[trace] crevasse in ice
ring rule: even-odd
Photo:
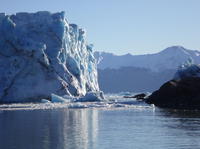
[[[42,11],[43,12],[31,13],[18,13],[14,15],[7,15],[4,13],[0,13],[0,102],[11,102],[34,101],[40,99],[51,99],[51,94],[62,95],[71,95],[75,96],[84,95],[90,91],[99,91],[97,79],[96,61],[93,55],[92,48],[93,50],[93,45],[88,45],[85,38],[86,34],[85,30],[81,29],[76,24],[69,24],[65,17],[65,12],[53,13]]]

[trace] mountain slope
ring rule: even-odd
[[[156,90],[165,82],[171,79],[174,75],[176,71],[177,70],[167,70],[159,72],[152,72],[151,70],[147,69],[131,67],[123,67],[119,69],[109,69],[109,68],[101,70],[100,68],[98,71],[98,77],[100,89],[104,91],[106,93],[114,93],[126,91],[133,92],[151,92]]]
[[[189,50],[181,46],[171,46],[173,47],[169,47],[158,53],[153,54],[139,55],[133,55],[129,54],[118,56],[111,53],[101,52],[95,52],[95,56],[98,60],[99,61],[98,68],[101,69],[112,68],[117,69],[121,67],[129,67],[129,66],[149,69],[153,71],[162,71],[168,69],[175,69],[183,63],[187,61],[189,59],[193,60],[194,63],[200,63],[200,52],[195,50]]]
[[[159,53],[143,55],[134,55],[128,54],[120,56],[115,55],[111,53],[99,52],[95,52],[95,56],[98,60],[99,64],[98,65],[98,77],[100,89],[107,93],[114,93],[123,91],[140,92],[144,92],[148,91],[151,92],[158,89],[162,84],[169,80],[173,78],[178,67],[182,64],[189,60],[195,63],[200,63],[200,52],[192,50],[185,49],[184,47],[178,46],[174,46],[165,49]]]

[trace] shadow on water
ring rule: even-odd
[[[91,148],[95,148],[94,144],[95,144],[96,135],[98,127],[98,111],[94,110],[81,109],[71,110],[67,110],[60,109],[58,110],[52,110],[54,111],[49,110],[41,111],[43,110],[31,111],[4,111],[0,113],[0,149],[64,149],[62,148],[69,149],[73,149],[80,148],[84,149]],[[88,140],[90,138],[91,145]]]

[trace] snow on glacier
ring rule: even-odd
[[[65,12],[52,13],[45,11],[35,13],[17,13],[13,15],[7,15],[4,13],[0,13],[0,89],[0,102],[20,102],[35,101],[43,99],[51,99],[51,94],[77,96],[84,95],[90,91],[99,91],[97,76],[96,61],[93,55],[93,46],[86,43],[86,34],[85,30],[80,28],[75,24],[70,24],[65,17]]]

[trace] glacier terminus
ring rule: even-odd
[[[11,102],[27,102],[38,101],[42,99],[51,99],[51,94],[55,94],[61,96],[65,95],[72,96],[83,96],[88,92],[99,92],[97,77],[96,61],[93,55],[93,44],[87,44],[86,37],[86,31],[80,28],[75,24],[70,24],[65,17],[65,12],[51,13],[47,11],[40,11],[42,12],[30,13],[21,12],[11,15],[7,15],[4,13],[0,13],[0,103]]]

